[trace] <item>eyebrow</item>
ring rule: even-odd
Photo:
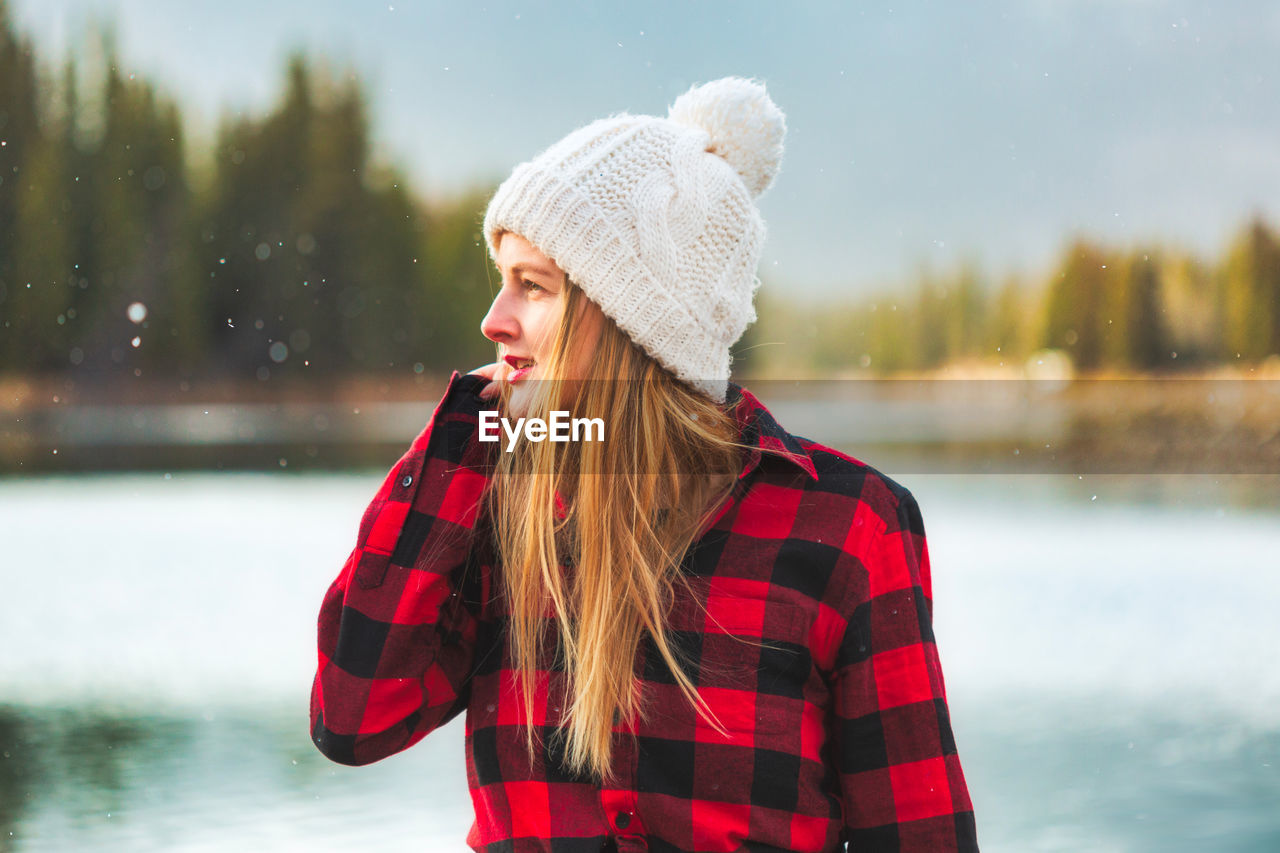
[[[522,262],[518,262],[511,267],[511,271],[515,274],[518,275],[524,272],[529,272],[550,278],[555,278],[554,274],[550,270],[543,267]],[[495,265],[501,273],[501,268],[495,261]]]

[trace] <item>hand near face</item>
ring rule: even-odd
[[[480,398],[486,400],[496,399],[499,393],[502,373],[508,366],[503,362],[494,362],[470,371],[468,375],[477,375],[491,381],[478,393]]]

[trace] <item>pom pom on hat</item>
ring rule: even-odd
[[[727,77],[692,88],[677,98],[669,109],[668,120],[707,131],[711,139],[708,150],[724,158],[738,173],[753,196],[758,196],[771,184],[779,169],[786,129],[784,114],[769,97],[764,86],[754,80],[737,77]]]

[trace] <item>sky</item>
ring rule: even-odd
[[[1084,235],[1118,247],[1167,245],[1215,258],[1253,213],[1280,223],[1280,4],[1263,0],[1170,3],[1163,0],[974,0],[970,2],[697,2],[600,3],[216,0],[9,0],[11,15],[48,59],[82,45],[90,21],[113,21],[122,64],[181,100],[194,134],[210,136],[222,115],[267,111],[282,88],[286,56],[298,48],[356,70],[371,96],[378,155],[406,170],[421,195],[448,195],[497,181],[581,124],[619,111],[660,116],[691,85],[731,74],[760,79],[787,117],[788,133],[780,174],[759,202],[769,230],[759,274],[770,290],[813,300],[893,292],[925,269],[941,274],[971,263],[994,282],[1013,274],[1033,282],[1048,273],[1069,239]]]

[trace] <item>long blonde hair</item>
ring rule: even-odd
[[[592,355],[590,376],[570,393],[561,379],[540,380],[526,416],[548,418],[552,409],[567,409],[575,416],[601,417],[606,425],[604,442],[522,442],[513,453],[501,452],[488,497],[509,620],[509,638],[525,713],[531,762],[535,747],[534,701],[538,670],[551,640],[549,629],[558,629],[567,690],[565,711],[559,720],[566,769],[608,779],[615,719],[631,720],[646,713],[633,671],[638,649],[646,635],[692,706],[718,731],[725,731],[698,693],[668,635],[666,620],[676,585],[683,583],[680,565],[685,552],[728,495],[742,468],[737,425],[730,411],[681,383],[636,345],[606,316],[599,343]],[[562,378],[576,348],[575,327],[586,310],[598,310],[566,276],[564,309],[544,375]]]

